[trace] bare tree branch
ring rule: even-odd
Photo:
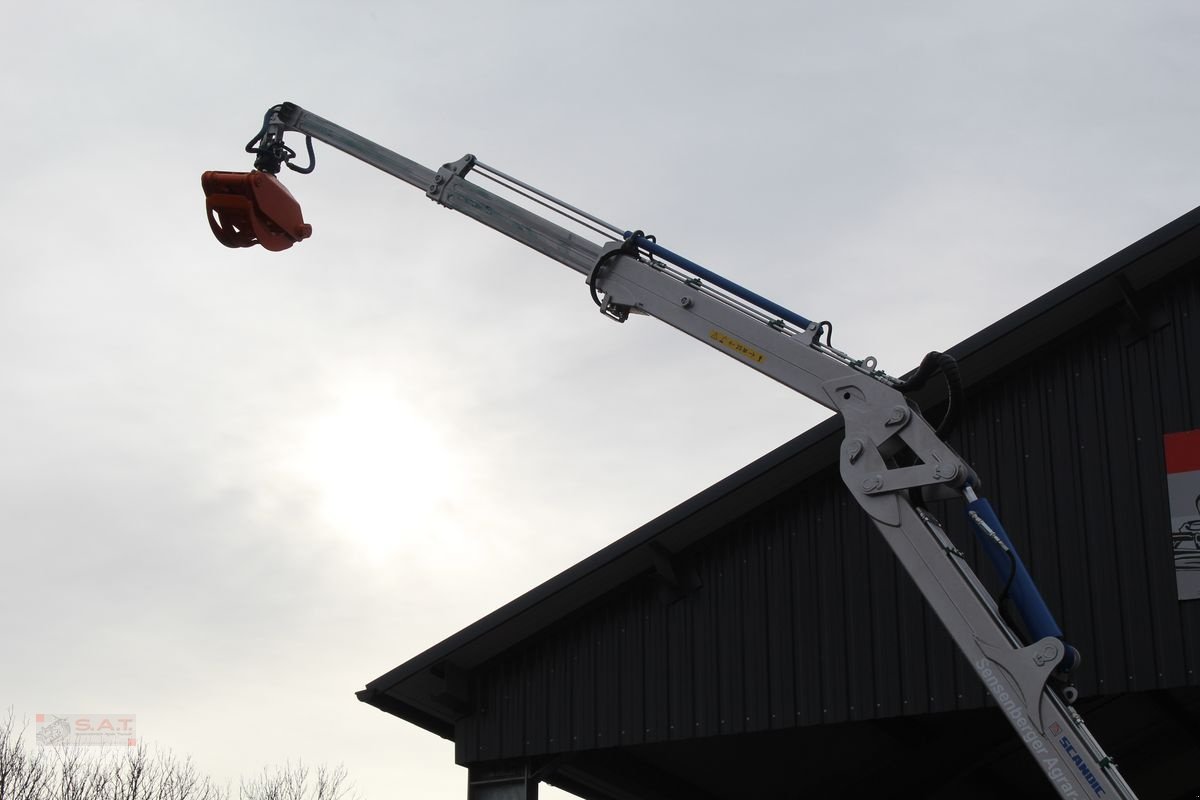
[[[23,724],[18,728],[11,708],[0,721],[0,800],[47,800],[53,775],[47,760],[40,751],[27,752],[23,746],[27,724]]]
[[[232,792],[199,771],[190,757],[179,757],[168,750],[152,750],[143,745],[132,747],[117,756],[111,750],[54,744],[59,739],[50,735],[31,748],[26,746],[27,724],[18,725],[11,710],[0,719],[0,800],[232,800]],[[358,800],[344,765],[316,767],[315,773],[300,761],[263,769],[255,778],[240,780],[237,800]]]
[[[331,768],[323,765],[317,768],[315,781],[309,781],[310,769],[299,762],[294,765],[289,762],[282,767],[267,768],[255,779],[242,781],[239,793],[239,800],[356,800],[346,769],[341,765]]]

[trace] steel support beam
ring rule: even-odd
[[[528,762],[500,762],[491,764],[473,765],[468,768],[468,785],[467,800],[538,800],[538,782]]]

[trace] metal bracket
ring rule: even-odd
[[[861,436],[852,436],[847,427],[847,437],[843,440],[839,462],[841,475],[844,483],[857,497],[858,502],[871,517],[880,523],[892,526],[898,525],[900,521],[900,507],[899,498],[893,493],[871,494],[860,488],[866,484],[862,474],[879,474],[886,471],[887,467],[877,447],[871,446]]]
[[[1134,289],[1126,276],[1117,274],[1115,281],[1121,295],[1123,303],[1121,309],[1124,320],[1119,329],[1122,344],[1127,346],[1170,324],[1169,318],[1158,308],[1148,307],[1140,293]]]
[[[610,298],[606,296],[603,300],[600,309],[601,313],[608,318],[613,320],[619,323],[623,323],[627,320],[631,310],[629,306],[620,305],[612,302]]]
[[[428,197],[442,204],[441,197],[453,178],[464,178],[474,166],[477,160],[473,154],[466,154],[456,162],[444,164],[434,177],[433,182],[429,185],[426,193]]]
[[[896,390],[867,375],[856,375],[827,382],[823,388],[845,421],[846,438],[842,446],[840,465],[843,480],[869,514],[880,523],[893,526],[899,524],[900,514],[897,492],[913,488],[956,486],[977,479],[969,466],[937,436],[928,422],[910,407]],[[907,447],[920,463],[903,467],[893,466],[888,462]]]
[[[651,542],[648,547],[660,585],[659,598],[665,604],[669,605],[681,599],[701,586],[700,578],[693,566],[678,555],[657,542]]]
[[[612,300],[611,293],[605,291],[600,285],[600,280],[606,264],[612,259],[625,255],[636,255],[637,250],[635,238],[631,237],[622,242],[612,242],[604,246],[599,256],[588,275],[586,281],[591,293],[592,298],[603,315],[619,323],[625,322],[633,309],[628,305],[616,303]],[[600,299],[599,292],[604,292],[604,298]]]
[[[440,680],[442,684],[440,690],[434,694],[434,700],[456,714],[466,714],[470,712],[473,706],[470,684],[470,672],[461,668],[449,661],[442,661],[430,669],[431,676]]]
[[[861,482],[861,489],[868,494],[874,494],[916,487],[953,483],[958,476],[960,470],[953,464],[938,464],[934,465],[922,465],[891,469],[883,472],[869,473]]]
[[[1011,701],[1019,703],[1038,732],[1046,734],[1041,712],[1041,696],[1047,681],[1067,652],[1063,643],[1054,637],[1046,637],[1024,648],[998,647],[978,639],[976,641],[981,651],[1001,675],[987,675],[987,665],[975,665],[997,704],[1004,710],[1006,690],[1018,694]]]

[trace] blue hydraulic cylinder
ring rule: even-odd
[[[1007,582],[1012,574],[1011,584],[1008,594],[1012,599],[1033,640],[1036,641],[1048,636],[1064,640],[1062,631],[1038,590],[999,519],[986,499],[979,498],[967,503],[968,514],[973,511],[990,528],[1009,550],[1012,558],[984,531],[976,523],[971,525],[998,574]],[[1072,647],[1066,645],[1066,654],[1060,667],[1063,671],[1074,667],[1078,659],[1078,652]]]
[[[758,294],[666,248],[649,239],[626,232],[626,238],[634,238],[638,247],[724,290],[737,297],[805,330],[814,323],[801,315],[777,304]]]

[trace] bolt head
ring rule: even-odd
[[[934,469],[934,477],[941,480],[949,480],[954,478],[958,474],[958,469],[955,465],[940,465]]]

